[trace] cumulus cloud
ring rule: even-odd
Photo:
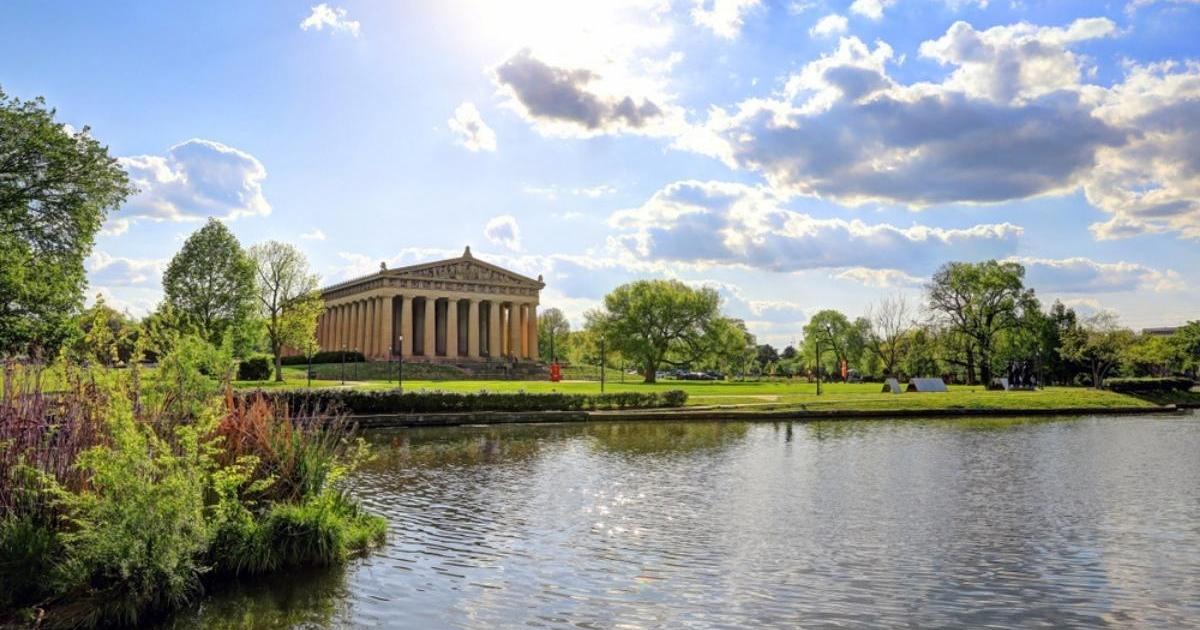
[[[850,12],[865,16],[870,19],[877,20],[881,19],[885,10],[895,4],[895,0],[854,0],[849,9]]]
[[[922,56],[955,68],[943,85],[945,89],[958,92],[973,98],[982,98],[1001,103],[1025,101],[1061,90],[1079,86],[1083,70],[1083,60],[1068,47],[1087,40],[1113,36],[1117,33],[1116,25],[1108,18],[1082,18],[1065,27],[1047,27],[1021,23],[976,31],[970,24],[960,21],[953,24],[942,37],[921,43],[919,51]]]
[[[544,186],[525,186],[523,190],[527,193],[544,197],[548,199],[555,199],[561,196],[575,196],[595,199],[614,194],[618,190],[613,186],[605,184],[582,187],[562,187],[554,185]]]
[[[346,10],[339,7],[332,7],[324,2],[312,7],[309,15],[300,22],[300,28],[305,31],[312,30],[321,31],[328,28],[331,33],[343,32],[357,38],[360,32],[360,25],[358,21],[348,19]]]
[[[488,241],[494,244],[500,245],[512,251],[521,251],[521,240],[519,227],[515,218],[511,215],[500,215],[489,220],[485,227],[484,234]]]
[[[1176,231],[1188,238],[1200,238],[1200,137],[1200,67],[1200,61],[1183,64],[1166,63],[1129,67],[1125,80],[1100,94],[1103,103],[1097,108],[1097,115],[1109,123],[1138,130],[1127,144],[1107,148],[1101,152],[1098,166],[1083,185],[1088,202],[1114,215],[1110,220],[1093,225],[1092,230],[1099,239],[1115,239],[1147,232]]]
[[[115,257],[103,251],[95,251],[84,262],[90,284],[109,287],[148,286],[157,287],[167,261],[155,259],[141,259],[122,257]]]
[[[319,229],[315,228],[308,232],[301,234],[298,238],[305,240],[314,240],[321,241],[326,240],[326,236],[324,232]]]
[[[906,228],[839,219],[820,219],[781,207],[779,198],[766,189],[732,183],[685,181],[666,186],[639,208],[619,211],[610,218],[610,225],[625,233],[615,239],[638,258],[648,260],[676,261],[705,265],[736,265],[765,270],[789,272],[805,269],[847,267],[927,269],[946,259],[978,259],[1012,254],[1023,229],[1010,224],[979,225],[966,229],[948,229],[920,226]]]
[[[760,0],[695,0],[695,5],[691,11],[691,15],[694,23],[709,29],[721,38],[732,39],[737,36],[742,26],[744,15],[761,4]]]
[[[618,132],[651,133],[664,119],[664,109],[649,98],[627,94],[614,93],[604,88],[601,75],[582,67],[573,68],[553,66],[535,57],[530,50],[525,48],[494,69],[495,81],[506,90],[519,112],[528,119],[539,124],[539,129],[552,133],[586,136]]]
[[[825,197],[850,205],[872,202],[898,203],[917,208],[936,204],[999,202],[1075,190],[1091,172],[1101,148],[1122,146],[1130,132],[1093,115],[1094,98],[1075,88],[1077,73],[1057,74],[1040,82],[1031,78],[1046,58],[1058,60],[1069,43],[1105,34],[1111,22],[1079,21],[1063,29],[1017,28],[975,32],[965,24],[953,26],[947,36],[924,46],[924,53],[951,65],[1012,66],[1006,72],[952,72],[944,83],[898,84],[886,71],[894,52],[886,43],[877,42],[873,48],[854,37],[842,37],[836,50],[806,65],[787,79],[784,91],[775,97],[744,100],[733,112],[715,108],[705,124],[705,143],[693,143],[732,166],[763,172],[772,187],[783,193]],[[997,86],[994,76],[1017,77],[1014,87]],[[1060,56],[1036,56],[1027,49],[1053,48]]]
[[[864,267],[854,267],[843,270],[835,276],[839,279],[852,281],[868,287],[879,288],[900,288],[921,286],[925,280],[921,277],[915,276],[897,269],[875,269]]]
[[[210,140],[192,139],[169,148],[165,155],[139,155],[119,158],[119,162],[129,175],[131,182],[140,190],[122,207],[120,219],[141,218],[159,221],[177,221],[198,220],[209,216],[228,220],[249,216],[267,216],[272,210],[263,193],[262,184],[267,172],[259,160],[244,151]],[[118,224],[107,229],[123,231],[128,225]]]
[[[830,14],[819,19],[809,31],[810,35],[817,37],[826,37],[846,32],[848,28],[848,21],[844,16],[837,14]]]
[[[1022,264],[1026,270],[1026,283],[1039,290],[1056,293],[1102,293],[1140,291],[1144,290],[1159,293],[1179,290],[1186,287],[1180,274],[1172,270],[1161,271],[1141,264],[1128,262],[1102,263],[1083,257],[1056,259],[1021,257],[1011,257],[1007,260]]]
[[[447,121],[449,128],[458,135],[459,143],[472,152],[496,150],[496,136],[494,132],[483,120],[479,111],[473,103],[465,102],[457,107],[453,117]]]

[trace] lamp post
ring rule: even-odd
[[[821,396],[821,350],[820,341],[819,337],[815,340],[816,362],[816,395]]]
[[[389,346],[388,351],[387,371],[386,369],[388,383],[390,384],[392,377],[391,370],[393,359],[393,354],[394,350],[392,346]]]
[[[402,394],[403,391],[403,357],[402,352],[397,352],[398,362],[398,388]],[[398,335],[398,342],[401,348],[403,347],[403,335]]]
[[[344,385],[345,383],[345,364],[346,360],[347,346],[343,343],[341,354],[341,363],[340,374],[341,384]]]
[[[605,341],[602,336],[599,341],[600,361],[599,360],[600,374],[600,393],[603,395],[605,387]]]

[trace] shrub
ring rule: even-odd
[[[1105,381],[1106,387],[1112,391],[1122,393],[1155,393],[1188,391],[1195,385],[1190,378],[1168,377],[1166,378],[1110,378]]]
[[[675,390],[660,392],[629,392],[598,394],[532,393],[501,393],[482,391],[476,393],[375,391],[326,389],[322,390],[291,390],[252,393],[248,396],[262,396],[278,402],[293,411],[308,409],[336,409],[355,414],[424,413],[496,411],[508,412],[636,409],[675,407],[685,405],[687,398],[686,392]]]
[[[244,381],[262,381],[270,378],[272,372],[271,357],[265,356],[255,356],[240,362],[238,366],[237,379]]]
[[[351,363],[356,362],[365,362],[365,357],[361,352],[353,351],[322,351],[314,354],[312,358],[312,364],[337,363],[343,362],[343,355],[345,358],[345,362]],[[293,355],[282,357],[281,361],[283,365],[306,365],[308,362],[308,357],[301,355]]]

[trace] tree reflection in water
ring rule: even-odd
[[[346,567],[333,567],[324,569],[290,570],[286,573],[264,576],[256,576],[215,585],[210,588],[200,606],[174,617],[161,627],[165,630],[286,628],[295,627],[325,627],[350,625],[350,602]]]

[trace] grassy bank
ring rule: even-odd
[[[220,386],[188,364],[184,357],[167,357],[154,379],[142,380],[138,370],[107,371],[61,368],[55,394],[46,395],[36,374],[6,370],[0,404],[0,623],[33,623],[49,627],[85,627],[138,624],[183,605],[199,593],[204,582],[241,574],[256,574],[290,567],[338,563],[382,539],[384,520],[361,511],[346,495],[340,479],[366,457],[365,447],[345,421],[316,409],[290,414],[260,398],[244,400],[222,394]]]

